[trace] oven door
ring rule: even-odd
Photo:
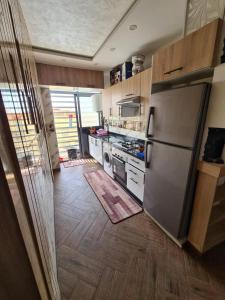
[[[122,160],[114,156],[113,157],[113,172],[116,178],[118,178],[121,183],[125,185],[126,185],[127,177],[125,166],[125,162]]]

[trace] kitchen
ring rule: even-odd
[[[224,299],[225,291],[224,251],[225,241],[225,116],[225,76],[224,21],[225,1],[171,1],[170,6],[163,1],[137,0],[110,1],[98,0],[98,14],[93,2],[64,3],[57,0],[54,8],[49,1],[45,1],[3,0],[0,7],[2,25],[0,29],[2,40],[0,59],[0,191],[2,198],[0,209],[2,229],[0,236],[2,264],[0,298],[5,299],[129,299],[188,299]]]

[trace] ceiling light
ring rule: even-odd
[[[116,49],[117,48],[114,47],[110,48],[110,52],[111,50],[112,52],[116,50]]]
[[[131,24],[133,25],[129,25],[129,30],[132,31],[133,31],[137,29],[137,25],[135,24]]]

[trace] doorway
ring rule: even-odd
[[[51,96],[55,126],[57,139],[58,143],[59,153],[59,157],[61,162],[73,159],[85,157],[86,142],[86,138],[84,136],[84,132],[87,132],[90,127],[96,127],[100,126],[99,112],[95,111],[95,108],[93,104],[93,96],[97,92],[71,92],[65,91],[51,90],[50,92]]]

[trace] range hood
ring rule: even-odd
[[[134,97],[123,99],[117,102],[117,105],[129,107],[140,107],[140,96],[136,96]]]

